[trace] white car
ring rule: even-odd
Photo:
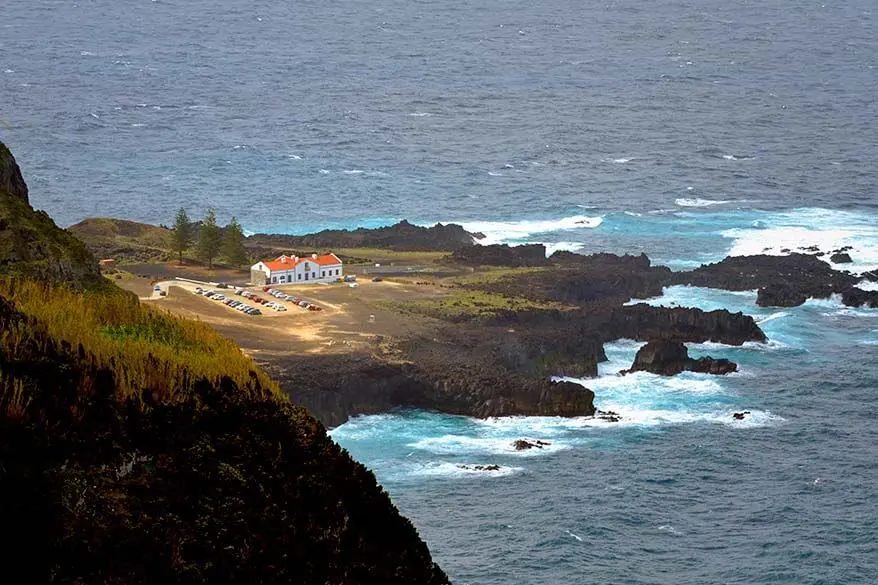
[[[358,283],[354,282],[352,282],[348,284],[349,289],[350,288],[356,288],[359,286]]]

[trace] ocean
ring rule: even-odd
[[[812,245],[829,250],[850,244],[854,272],[878,269],[878,34],[874,2],[612,0],[603,2],[317,1],[214,0],[91,1],[5,0],[0,7],[0,137],[16,154],[31,189],[31,201],[65,226],[95,215],[169,224],[180,205],[197,218],[214,206],[221,222],[235,216],[248,231],[300,233],[328,227],[378,226],[406,218],[418,223],[455,222],[485,234],[487,242],[544,242],[552,250],[646,253],[655,261],[681,270],[733,254],[778,253]],[[455,583],[476,585],[633,584],[872,584],[878,581],[878,436],[872,400],[878,387],[878,310],[844,308],[835,298],[784,310],[755,307],[755,293],[672,287],[650,303],[740,310],[757,318],[771,341],[735,347],[692,344],[690,353],[733,359],[741,371],[728,377],[614,375],[630,364],[639,345],[623,340],[610,344],[598,378],[581,382],[595,391],[597,407],[623,415],[619,424],[584,419],[518,418],[479,420],[417,411],[359,417],[332,431],[332,436],[375,473]],[[542,439],[551,445],[520,453],[511,448],[518,438]],[[474,471],[460,466],[499,465],[499,471]]]

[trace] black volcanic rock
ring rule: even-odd
[[[478,266],[485,265],[519,267],[543,266],[548,264],[545,245],[539,244],[529,244],[514,246],[510,246],[506,244],[493,244],[491,245],[478,245],[455,250],[448,260],[449,263],[468,266]]]
[[[878,291],[866,291],[856,287],[852,287],[842,292],[842,301],[844,305],[852,307],[859,307],[878,308]]]
[[[852,263],[852,258],[848,253],[844,252],[835,253],[830,256],[830,261],[837,264],[846,263]]]
[[[673,273],[669,282],[676,284],[683,284],[737,291],[758,289],[772,285],[784,285],[807,297],[826,298],[835,292],[840,292],[854,285],[859,280],[855,276],[835,270],[824,261],[814,255],[794,253],[787,256],[774,256],[764,255],[729,257],[715,264],[704,265],[692,271]]]
[[[606,340],[626,338],[639,340],[666,339],[677,341],[701,343],[708,341],[730,345],[741,345],[747,341],[766,342],[766,336],[751,317],[742,313],[731,313],[725,309],[708,311],[692,308],[667,308],[639,304],[620,308],[611,312],[605,335]]]
[[[405,219],[394,225],[372,229],[366,228],[359,228],[352,230],[325,230],[312,234],[304,235],[256,234],[245,239],[248,248],[264,249],[305,250],[331,250],[337,248],[377,248],[404,251],[451,251],[474,246],[474,237],[457,224],[438,224],[431,227],[423,227],[412,224]]]
[[[655,340],[649,342],[638,351],[633,364],[629,372],[644,371],[666,376],[674,375],[684,371],[689,371],[721,375],[737,371],[737,365],[726,359],[714,359],[710,357],[706,357],[696,360],[689,357],[687,348],[682,343],[669,340]]]
[[[517,451],[528,450],[535,448],[542,449],[547,446],[551,446],[551,443],[539,440],[534,440],[532,441],[523,439],[519,439],[513,442],[513,446]]]
[[[758,290],[756,305],[764,307],[793,307],[801,305],[807,300],[805,294],[798,289],[790,285],[786,284],[777,283],[764,286]]]
[[[265,369],[285,388],[289,388],[293,401],[304,406],[327,426],[338,426],[354,415],[385,412],[398,408],[414,408],[482,418],[517,415],[534,416],[591,416],[595,412],[593,392],[573,382],[557,382],[516,373],[489,362],[475,360],[464,354],[453,356],[454,348],[428,340],[415,340],[416,346],[405,348],[411,363],[387,364],[371,356],[328,357],[290,356],[283,364],[273,363]]]
[[[518,296],[540,301],[552,301],[576,304],[602,302],[620,304],[632,298],[646,298],[661,295],[665,284],[672,272],[666,267],[653,267],[647,255],[640,256],[605,254],[582,255],[564,251],[553,254],[549,259],[552,269],[525,274],[517,274],[508,278],[478,286],[487,291],[510,296]]]
[[[0,141],[0,193],[5,192],[10,196],[20,200],[29,205],[28,189],[21,172],[12,154],[4,144]]]
[[[630,371],[645,371],[663,375],[673,375],[684,371],[689,360],[688,350],[682,343],[666,340],[658,340],[649,342],[638,350],[633,364]]]

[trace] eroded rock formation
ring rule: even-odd
[[[633,364],[628,372],[645,371],[665,376],[669,376],[688,371],[721,375],[737,371],[737,364],[726,359],[716,359],[709,357],[694,359],[689,357],[688,350],[684,344],[680,342],[664,339],[649,342],[638,351]]]

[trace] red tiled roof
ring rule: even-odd
[[[334,254],[330,253],[315,257],[309,256],[301,257],[281,256],[274,260],[264,260],[263,263],[271,272],[282,271],[289,271],[302,262],[312,262],[322,266],[341,265],[342,261]]]

